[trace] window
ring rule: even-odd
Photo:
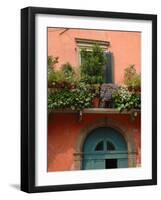
[[[101,141],[96,145],[95,150],[96,151],[111,151],[115,150],[115,146],[111,143],[113,142],[107,141],[106,142],[106,148],[104,145],[104,141]]]
[[[109,141],[107,141],[106,145],[107,143],[107,151],[111,151],[116,149],[115,148],[113,144]]]
[[[95,40],[87,39],[83,39],[77,38],[75,39],[77,44],[78,50],[78,59],[79,57],[78,65],[81,65],[83,63],[83,59],[80,52],[82,51],[80,50],[85,48],[89,53],[89,56],[92,50],[92,46],[95,44],[97,44],[103,49],[105,57],[107,58],[107,63],[104,67],[104,77],[105,83],[113,83],[114,81],[114,62],[113,55],[108,49],[110,45],[111,44],[107,41]]]
[[[103,141],[102,141],[98,143],[95,148],[95,151],[103,151],[104,150],[104,146]]]
[[[80,50],[85,48],[88,52],[89,50],[89,55],[91,50],[92,50],[92,46],[95,44],[97,44],[105,51],[103,52],[107,52],[108,48],[110,44],[108,41],[95,40],[87,39],[77,38],[75,39],[77,44],[79,57],[79,65],[81,65],[82,61],[80,52],[82,51]]]

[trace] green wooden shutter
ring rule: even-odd
[[[110,52],[106,52],[105,55],[107,59],[107,64],[105,66],[105,71],[104,78],[105,76],[104,80],[105,78],[105,83],[113,83],[114,82],[113,71],[114,71],[113,66],[113,62],[114,64],[113,59],[113,54]]]

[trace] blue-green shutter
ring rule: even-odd
[[[113,53],[109,52],[107,52],[106,51],[105,56],[107,60],[107,64],[105,66],[105,75],[104,73],[105,79],[105,83],[113,83],[114,81],[114,73],[113,75],[114,69],[114,62]]]

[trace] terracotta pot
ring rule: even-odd
[[[133,87],[135,88],[131,87],[128,87],[128,89],[130,92],[134,92],[132,91],[137,92],[141,92],[141,87]]]
[[[93,104],[94,109],[95,108],[99,108],[100,99],[97,97],[95,97],[92,102]]]

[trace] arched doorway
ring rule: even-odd
[[[120,168],[124,168],[128,167],[128,151],[126,142],[122,135],[116,130],[112,128],[108,127],[101,127],[93,130],[87,137],[85,141],[83,146],[83,150],[82,169],[105,169]]]

